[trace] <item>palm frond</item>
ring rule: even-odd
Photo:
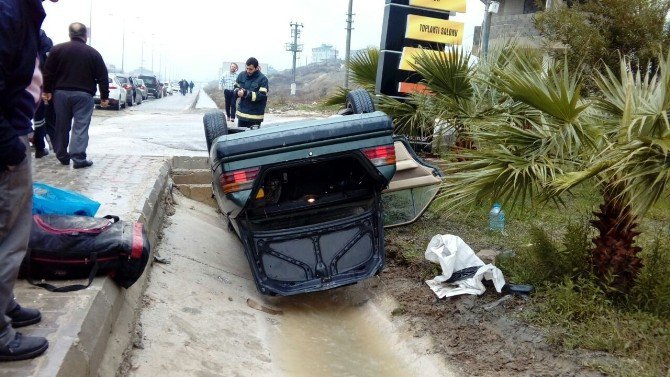
[[[410,63],[419,75],[423,76],[423,81],[432,92],[442,95],[455,100],[466,100],[471,98],[472,94],[472,85],[471,81],[473,70],[470,66],[470,54],[465,52],[461,47],[452,46],[444,53],[436,54],[432,54],[422,49],[416,59],[416,64]]]
[[[546,156],[529,156],[518,154],[504,146],[500,145],[495,149],[471,151],[464,151],[457,156],[462,160],[451,163],[445,172],[447,177],[441,194],[446,205],[461,207],[475,204],[484,201],[496,200],[505,206],[512,209],[540,197],[539,195],[554,178],[564,172],[561,167],[562,162],[550,158]]]
[[[376,48],[367,48],[364,52],[357,54],[351,58],[347,69],[350,70],[352,82],[356,85],[365,89],[374,91],[376,80],[379,55],[379,50]]]
[[[327,106],[336,105],[342,105],[346,103],[346,98],[350,90],[343,87],[337,87],[334,93],[327,97],[321,104]]]

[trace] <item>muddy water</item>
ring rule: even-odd
[[[379,325],[379,317],[374,312],[365,298],[361,296],[359,287],[355,286],[338,290],[282,299],[277,305],[284,312],[273,349],[279,367],[289,376],[383,376],[388,377],[417,375],[408,369],[402,357],[396,352],[391,339]]]

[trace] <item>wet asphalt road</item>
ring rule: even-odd
[[[165,156],[207,156],[206,147],[202,122],[202,118],[205,112],[212,108],[190,109],[196,97],[195,89],[194,93],[184,96],[177,94],[159,99],[154,99],[150,97],[141,104],[118,111],[95,109],[89,133],[89,141],[88,154],[113,154],[136,155]]]

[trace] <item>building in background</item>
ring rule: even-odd
[[[312,63],[320,63],[326,61],[337,60],[338,56],[338,51],[332,45],[322,44],[321,46],[312,49]]]
[[[534,46],[540,46],[539,34],[535,28],[533,22],[535,13],[541,10],[537,5],[536,0],[500,0],[497,13],[492,14],[489,41],[490,46],[513,39],[517,39],[519,43]],[[546,7],[551,7],[552,3],[559,2],[562,0],[542,0]],[[481,0],[485,5],[491,0]]]

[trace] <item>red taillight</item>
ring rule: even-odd
[[[117,89],[117,86],[109,86],[109,89]]]
[[[123,85],[124,89],[130,89],[130,85],[126,84]]]
[[[362,151],[371,162],[376,166],[388,165],[392,165],[396,163],[395,149],[393,145],[385,145],[387,146],[373,147],[375,148],[363,149]]]
[[[229,193],[251,189],[255,179],[257,176],[260,169],[259,167],[223,173],[220,177],[219,181],[224,193]]]

